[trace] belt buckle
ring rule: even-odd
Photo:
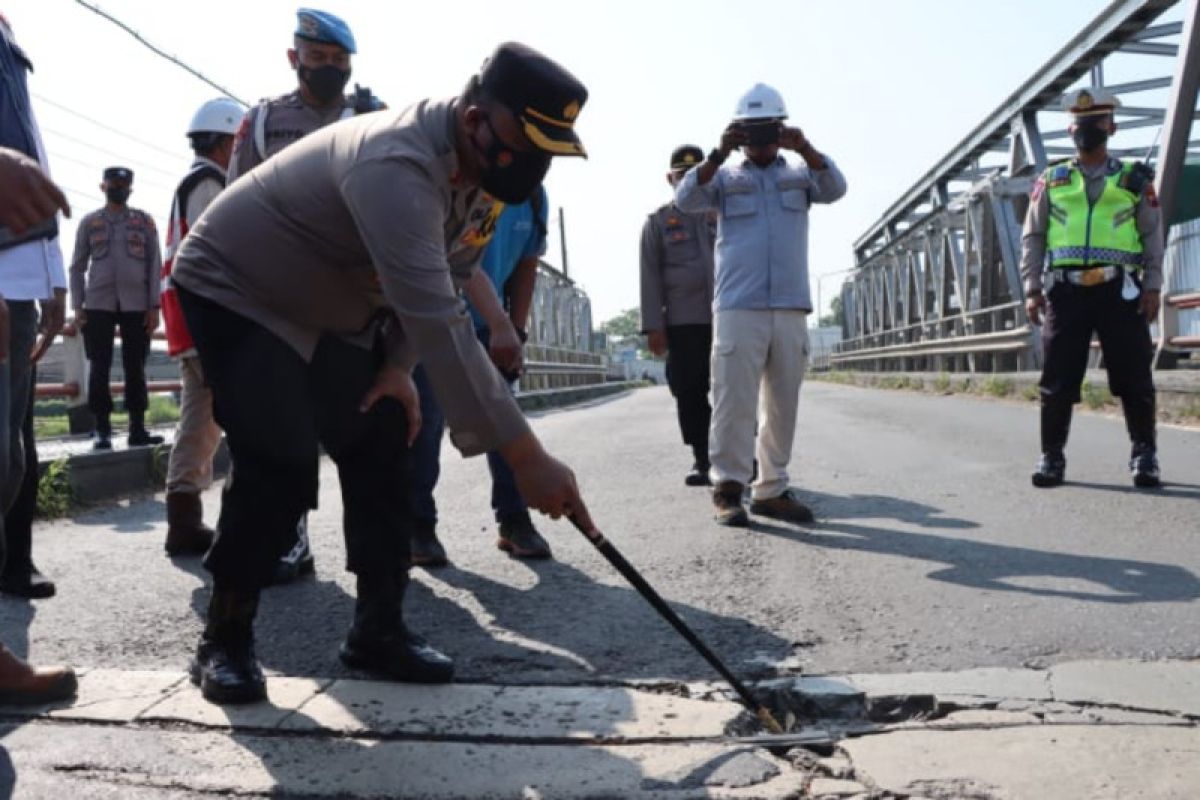
[[[1079,273],[1079,282],[1081,286],[1088,287],[1095,286],[1105,282],[1105,272],[1103,268],[1098,267],[1085,270]]]

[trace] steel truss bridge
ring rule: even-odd
[[[855,268],[842,287],[845,338],[830,358],[832,367],[886,371],[1009,371],[1040,367],[1040,336],[1026,318],[1019,269],[1022,225],[1033,181],[1049,162],[1074,154],[1061,104],[1065,91],[1081,86],[1101,86],[1122,99],[1116,116],[1121,133],[1112,154],[1127,158],[1145,158],[1159,131],[1156,186],[1166,219],[1170,219],[1178,200],[1184,162],[1200,160],[1200,132],[1193,138],[1200,70],[1199,0],[1116,0],[1074,37],[893,204],[854,244]],[[1172,367],[1181,353],[1200,346],[1200,336],[1180,335],[1180,315],[1200,315],[1200,262],[1200,249],[1199,221],[1172,228],[1162,314],[1157,325],[1160,367]]]

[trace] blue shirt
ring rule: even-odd
[[[541,202],[539,208],[541,227],[535,223],[532,200],[516,205],[505,206],[499,217],[492,237],[486,247],[479,269],[486,273],[503,304],[504,287],[520,262],[528,258],[538,258],[546,252],[546,238],[543,233],[548,221],[548,202],[544,188],[538,187]],[[478,311],[468,304],[476,329],[487,329],[487,324]]]
[[[714,311],[784,309],[812,310],[807,263],[808,213],[812,203],[831,203],[844,196],[847,186],[842,173],[827,156],[825,170],[813,170],[804,165],[789,164],[782,156],[766,167],[758,167],[746,158],[739,164],[722,166],[707,185],[698,184],[699,165],[687,173],[677,188],[676,203],[681,210],[696,213],[712,208],[719,209],[715,261]]]

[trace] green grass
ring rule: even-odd
[[[1107,387],[1097,387],[1088,380],[1085,379],[1081,387],[1081,398],[1083,403],[1090,409],[1096,410],[1113,403],[1113,398]]]
[[[59,518],[68,514],[77,504],[69,478],[69,463],[67,457],[62,457],[48,464],[38,484],[36,506],[36,514],[39,518],[48,519]]]
[[[62,400],[39,400],[35,406],[34,415],[35,436],[39,439],[68,436],[70,432],[67,414],[68,405]],[[149,405],[146,415],[146,422],[150,425],[159,425],[177,422],[179,418],[179,408],[171,395],[152,395],[149,399]],[[114,429],[128,429],[129,419],[127,412],[119,410],[113,413],[111,420]]]
[[[1040,398],[1040,388],[1036,385],[1027,385],[1021,392],[1021,397],[1028,401],[1038,401]]]
[[[942,371],[936,378],[933,384],[935,391],[944,394],[952,392],[950,374]]]
[[[1014,390],[1014,382],[1010,379],[990,376],[983,381],[980,388],[983,393],[995,397],[1002,398],[1010,396]]]

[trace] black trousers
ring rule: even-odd
[[[700,466],[708,464],[708,437],[712,411],[709,400],[712,339],[712,326],[702,324],[667,326],[668,351],[666,371],[669,388],[676,401],[679,425],[683,442],[692,447],[695,459]]]
[[[259,324],[182,288],[178,294],[213,397],[215,419],[226,434],[233,468],[225,483],[216,539],[204,562],[219,585],[237,589],[258,589],[270,584],[278,560],[293,544],[297,521],[316,502],[318,445],[322,446],[338,467],[343,505],[343,526],[350,572],[392,578],[408,568],[410,455],[406,443],[406,418],[400,402],[384,398],[365,414],[358,410],[382,363],[381,349],[371,353],[332,335],[322,336],[311,362],[306,362],[293,348]]]
[[[120,328],[125,390],[125,408],[133,415],[144,414],[148,402],[145,371],[145,366],[149,351],[150,338],[145,329],[145,311],[122,312],[87,310],[87,323],[83,327],[85,352],[90,364],[88,387],[88,407],[102,423],[112,414],[113,403],[109,387],[115,332]]]
[[[17,577],[28,575],[33,569],[32,554],[32,527],[37,505],[37,491],[40,478],[34,431],[34,407],[36,380],[36,366],[31,370],[28,405],[21,433],[24,452],[24,471],[19,491],[13,504],[4,517],[4,537],[7,548],[7,558],[3,566],[3,573]]]
[[[1135,444],[1155,445],[1155,390],[1152,373],[1154,350],[1147,321],[1138,310],[1138,299],[1126,300],[1121,297],[1122,279],[1091,287],[1082,287],[1059,280],[1049,292],[1043,331],[1044,366],[1039,385],[1043,410],[1043,450],[1061,449],[1066,441],[1072,405],[1080,401],[1080,393],[1094,332],[1099,338],[1111,394],[1121,400],[1131,438]]]

